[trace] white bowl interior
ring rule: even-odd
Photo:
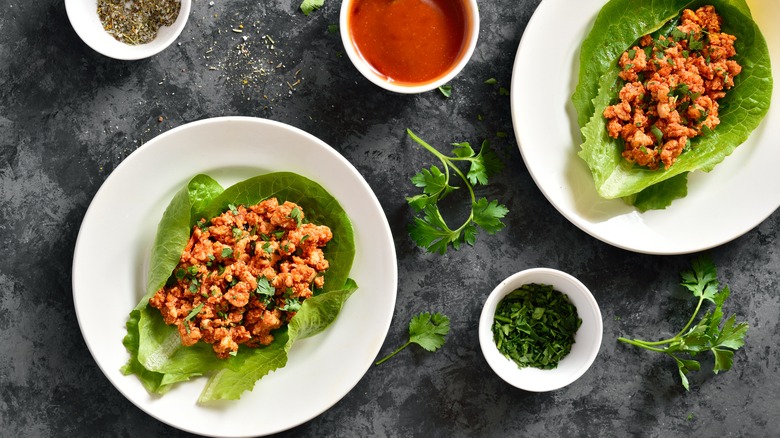
[[[340,24],[341,36],[345,51],[353,64],[363,76],[378,86],[393,92],[405,94],[412,94],[426,92],[437,88],[449,82],[463,69],[470,59],[475,49],[479,33],[479,13],[476,0],[462,0],[466,16],[466,21],[469,26],[468,33],[468,40],[458,61],[447,74],[433,81],[417,85],[406,85],[393,82],[377,72],[359,53],[352,40],[348,16],[353,0],[342,0],[340,12]]]
[[[191,10],[191,0],[181,0],[181,7],[178,17],[172,26],[165,26],[161,27],[156,38],[147,44],[131,45],[120,42],[108,33],[103,27],[97,12],[97,0],[65,0],[67,14],[74,29],[81,39],[94,50],[108,57],[123,60],[135,60],[152,56],[162,51],[178,38],[185,26]]]
[[[487,298],[481,315],[478,328],[480,345],[486,360],[495,373],[509,384],[528,391],[541,392],[558,389],[573,382],[586,372],[597,356],[602,339],[603,327],[600,309],[595,299],[588,289],[578,280],[570,275],[557,270],[545,268],[535,268],[516,273],[500,283]],[[497,305],[506,295],[523,285],[531,283],[550,285],[557,290],[567,295],[576,308],[582,323],[575,336],[575,341],[569,354],[561,360],[556,369],[544,370],[530,367],[520,368],[511,360],[500,353],[493,340],[492,326]]]

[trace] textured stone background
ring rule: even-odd
[[[224,115],[260,116],[287,123],[316,135],[348,157],[376,191],[395,236],[399,268],[398,300],[383,354],[404,341],[409,317],[423,310],[441,311],[452,319],[452,330],[444,349],[434,354],[411,348],[381,367],[372,367],[356,387],[332,409],[282,436],[496,436],[519,435],[574,436],[767,436],[780,429],[780,297],[777,274],[780,269],[780,214],[776,213],[746,235],[709,252],[733,292],[725,310],[751,322],[747,346],[736,353],[734,370],[713,377],[706,368],[692,377],[690,393],[681,389],[675,366],[669,359],[616,344],[618,335],[652,336],[673,334],[686,320],[692,304],[676,283],[694,255],[661,257],[630,253],[596,241],[568,222],[545,200],[525,168],[512,135],[509,99],[482,81],[492,77],[508,87],[516,47],[538,1],[501,0],[481,3],[482,33],[471,63],[453,83],[453,96],[446,100],[437,91],[415,96],[390,95],[363,79],[343,54],[339,34],[328,33],[328,25],[338,23],[339,1],[329,0],[324,8],[306,17],[297,10],[297,0],[257,1],[235,0],[194,0],[191,18],[178,43],[150,60],[120,62],[98,55],[81,42],[69,24],[62,0],[2,1],[0,14],[0,245],[6,254],[0,266],[0,436],[185,436],[134,407],[101,374],[81,338],[73,307],[70,272],[74,245],[81,220],[95,192],[112,170],[141,144],[170,129],[195,120]],[[594,292],[603,312],[604,336],[601,351],[591,370],[568,388],[538,395],[514,389],[494,375],[482,358],[475,331],[483,300],[501,279],[519,270],[538,266],[560,268],[580,278]],[[405,137],[407,126],[440,147],[454,141],[490,141],[507,165],[484,194],[508,205],[507,228],[495,236],[480,235],[476,245],[444,256],[426,254],[414,246],[405,232],[412,215],[403,198],[417,191],[407,180],[419,169],[433,164],[432,158]],[[240,24],[251,30],[245,52],[236,49],[241,37],[229,30]],[[282,64],[265,75],[251,73],[254,66]],[[274,49],[259,37],[265,33],[274,37]],[[302,79],[292,90],[286,84]]]

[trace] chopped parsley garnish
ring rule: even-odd
[[[223,247],[221,253],[221,257],[224,258],[228,258],[232,256],[233,254],[233,249],[229,247]]]
[[[289,217],[296,220],[297,226],[300,226],[302,221],[302,215],[301,211],[298,207],[294,207],[290,212],[290,213]]]
[[[275,293],[275,288],[271,284],[269,280],[265,277],[259,277],[257,280],[257,287],[255,291],[257,294],[267,296],[273,296]]]
[[[243,234],[243,230],[237,227],[233,227],[232,230],[232,234],[235,239],[239,239]]]
[[[451,97],[452,91],[452,87],[449,85],[443,85],[437,88],[439,89],[439,90],[444,97],[447,98]]]
[[[500,301],[496,309],[492,329],[496,346],[503,355],[512,360],[521,368],[530,367],[545,369],[553,369],[569,353],[574,342],[574,337],[582,322],[578,315],[577,310],[566,295],[556,290],[551,285],[527,284],[509,294]]]
[[[301,306],[301,302],[294,298],[289,298],[285,300],[285,305],[279,308],[280,310],[290,312],[296,312],[300,310]]]

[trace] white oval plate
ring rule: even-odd
[[[651,254],[684,254],[708,249],[735,239],[758,225],[780,206],[780,173],[776,169],[780,156],[778,129],[780,125],[780,91],[774,90],[769,113],[747,141],[710,173],[693,172],[689,175],[688,196],[674,201],[667,209],[640,213],[620,200],[608,200],[598,197],[589,168],[577,155],[581,138],[570,97],[576,85],[579,66],[579,48],[605,0],[582,0],[574,7],[569,0],[544,0],[538,7],[525,29],[515,60],[511,86],[511,101],[513,126],[525,164],[539,188],[556,209],[580,229],[609,244],[632,251]],[[775,81],[780,77],[780,4],[776,0],[748,0],[753,15],[768,43]],[[551,27],[555,29],[554,36],[549,35]]]
[[[96,194],[84,217],[75,248],[73,266],[73,293],[75,309],[83,337],[97,364],[115,387],[134,404],[152,416],[178,429],[209,436],[258,436],[286,430],[311,419],[335,404],[357,384],[375,359],[389,329],[397,293],[397,263],[391,232],[379,201],[357,170],[333,148],[301,130],[273,121],[242,117],[225,117],[194,122],[166,132],[137,149],[114,170]],[[336,321],[324,333],[297,342],[291,350],[287,366],[264,377],[239,399],[201,407],[196,401],[207,379],[201,378],[179,384],[162,397],[150,396],[135,376],[123,376],[120,371],[129,356],[122,343],[128,315],[143,295],[150,250],[159,220],[173,195],[198,173],[207,173],[226,187],[246,178],[274,171],[292,171],[317,181],[343,205],[355,229],[356,256],[350,275],[360,287],[347,302]]]

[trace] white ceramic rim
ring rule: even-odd
[[[592,365],[599,352],[603,334],[603,324],[600,309],[595,298],[586,286],[570,274],[552,268],[532,268],[515,273],[504,280],[491,292],[486,300],[480,316],[478,331],[480,346],[486,361],[496,374],[506,382],[520,389],[533,392],[544,392],[559,389],[572,383],[582,376]],[[492,325],[497,305],[505,296],[523,285],[531,283],[551,285],[557,290],[567,295],[573,304],[577,307],[578,315],[582,320],[582,324],[575,335],[575,342],[570,353],[560,361],[557,368],[549,370],[533,368],[518,368],[514,362],[500,353],[493,340]]]
[[[448,73],[437,80],[419,85],[401,85],[390,81],[376,72],[358,52],[351,38],[351,33],[348,26],[348,18],[349,10],[353,0],[343,0],[341,6],[339,27],[344,49],[352,63],[363,76],[373,83],[389,91],[402,94],[414,94],[430,91],[446,84],[459,74],[469,61],[473,54],[478,40],[480,25],[479,11],[476,0],[462,0],[466,8],[466,13],[470,19],[470,30],[469,41],[459,61]]]
[[[524,31],[514,63],[510,97],[514,132],[526,167],[540,190],[552,205],[574,225],[597,239],[619,248],[640,253],[664,255],[692,253],[712,248],[737,238],[760,224],[780,206],[780,173],[775,168],[780,157],[776,129],[780,124],[780,91],[776,82],[780,75],[780,26],[780,2],[764,0],[748,0],[753,16],[768,43],[775,81],[773,94],[768,114],[746,142],[709,173],[693,172],[688,177],[688,196],[674,201],[667,209],[640,213],[619,199],[605,200],[597,195],[588,166],[577,156],[580,136],[570,98],[576,85],[580,45],[606,0],[581,0],[574,9],[568,0],[544,0],[538,7]],[[549,27],[554,24],[556,37],[549,39]]]
[[[81,39],[94,50],[108,57],[121,60],[136,60],[150,57],[159,53],[170,45],[179,37],[185,26],[190,14],[192,0],[181,0],[181,8],[176,20],[171,26],[161,27],[156,38],[147,44],[135,45],[128,45],[117,40],[104,30],[97,13],[97,0],[65,0],[66,11],[72,26]]]
[[[292,428],[324,412],[349,392],[372,366],[390,328],[397,292],[397,263],[391,231],[376,196],[356,169],[334,149],[312,135],[283,123],[248,117],[223,117],[192,122],[162,134],[131,153],[109,176],[94,197],[83,219],[74,250],[72,277],[74,308],[86,345],[104,375],[129,401],[159,420],[176,428],[201,435],[230,437],[267,435]],[[243,393],[240,400],[219,402],[206,406],[195,403],[205,383],[205,377],[177,385],[161,398],[149,395],[135,376],[123,376],[119,369],[130,357],[122,344],[127,317],[143,294],[151,247],[158,222],[171,197],[196,173],[208,173],[225,187],[249,177],[275,171],[292,171],[315,180],[339,200],[352,221],[355,232],[356,256],[350,275],[360,287],[346,303],[338,319],[321,334],[295,342],[286,366],[257,381],[253,391]],[[306,388],[299,391],[289,391],[294,387]]]

